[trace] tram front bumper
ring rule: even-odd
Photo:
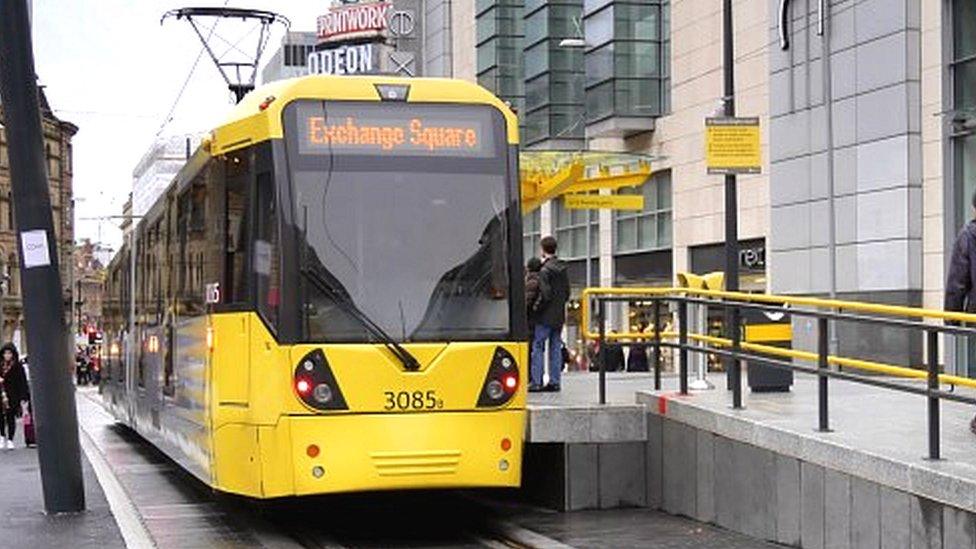
[[[354,491],[475,487],[518,487],[521,479],[522,445],[526,414],[525,409],[504,411],[365,414],[289,417],[295,493],[301,495]]]

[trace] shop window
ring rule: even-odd
[[[636,194],[644,196],[644,208],[640,211],[616,210],[614,214],[614,226],[615,232],[614,249],[615,253],[628,253],[663,249],[672,247],[671,175],[671,171],[662,171],[655,174],[639,187],[621,189],[618,194]]]

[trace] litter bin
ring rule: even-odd
[[[791,348],[792,340],[792,328],[790,315],[782,312],[770,312],[752,309],[742,309],[742,332],[744,341],[787,349]],[[753,392],[788,392],[794,380],[793,371],[775,367],[749,360],[747,361],[748,385]],[[759,355],[782,360],[782,357],[758,353]]]

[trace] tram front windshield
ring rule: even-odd
[[[300,101],[285,109],[286,137],[294,218],[299,238],[303,308],[299,310],[306,342],[376,342],[379,332],[365,326],[371,321],[395,341],[501,340],[510,336],[508,221],[513,199],[507,189],[508,167],[504,120],[499,112],[487,106],[359,102]]]

